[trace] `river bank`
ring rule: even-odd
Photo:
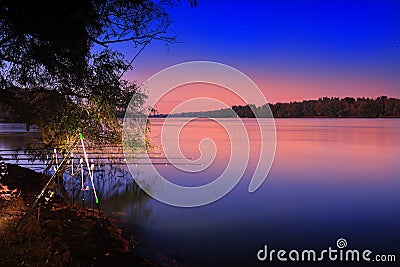
[[[124,237],[122,230],[115,225],[115,221],[98,212],[70,205],[58,197],[52,197],[47,201],[43,197],[37,207],[24,226],[18,232],[16,227],[21,218],[25,215],[44,185],[50,178],[46,175],[37,173],[32,170],[9,164],[8,169],[8,174],[0,180],[0,266],[157,266],[136,254],[132,241]]]

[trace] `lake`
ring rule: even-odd
[[[141,197],[136,199],[137,194],[129,194],[130,187],[123,185],[129,189],[103,199],[102,207],[107,213],[121,220],[127,229],[135,232],[141,241],[139,248],[143,254],[167,265],[186,266],[265,266],[269,262],[258,262],[256,253],[266,245],[271,249],[323,249],[336,246],[336,241],[340,238],[347,239],[347,248],[364,250],[369,248],[373,253],[395,254],[399,260],[400,226],[400,119],[275,119],[277,142],[275,158],[268,177],[257,191],[249,194],[248,187],[258,156],[252,155],[243,177],[234,189],[224,197],[210,204],[194,208],[180,208],[167,205],[151,198]],[[157,164],[157,169],[175,183],[192,186],[209,183],[223,171],[228,161],[230,145],[227,134],[218,124],[207,119],[193,120],[180,134],[180,145],[185,156],[194,159],[200,156],[198,142],[204,138],[211,138],[215,142],[218,152],[212,165],[201,173],[181,172],[169,164]],[[0,124],[0,149],[15,148],[27,140],[29,134],[15,129],[22,125]],[[250,146],[256,148],[260,141],[254,120],[245,118],[244,123],[249,134]],[[152,139],[155,146],[160,145],[160,130],[164,119],[152,119]],[[223,119],[230,125],[238,123],[238,119]]]

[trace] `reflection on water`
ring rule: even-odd
[[[168,206],[142,195],[141,191],[132,183],[132,177],[122,171],[111,177],[105,172],[102,179],[96,177],[96,187],[101,188],[101,209],[134,227],[139,227],[146,235],[147,254],[153,256],[159,251],[189,266],[263,266],[256,259],[256,252],[266,244],[274,249],[317,248],[334,247],[337,239],[341,237],[346,238],[349,248],[371,249],[376,253],[397,254],[400,241],[400,175],[399,153],[400,149],[400,119],[277,119],[276,123],[277,133],[277,147],[275,159],[270,174],[258,191],[249,195],[247,189],[258,153],[251,154],[251,161],[237,187],[225,197],[207,206],[187,209]],[[186,157],[199,158],[198,140],[212,136],[218,149],[214,164],[201,173],[193,174],[182,172],[169,165],[157,165],[158,169],[172,181],[186,185],[195,185],[209,183],[222,172],[228,160],[230,146],[225,132],[215,124],[205,120],[197,120],[190,125],[180,134],[180,144]],[[26,135],[4,134],[4,126],[0,125],[0,148],[17,147],[26,140]],[[257,148],[259,141],[253,119],[245,120],[251,148]],[[155,142],[159,141],[162,120],[153,119],[152,135]],[[144,171],[139,166],[137,175]],[[80,187],[77,180],[77,192]]]
[[[142,191],[133,180],[131,174],[123,167],[110,165],[100,166],[94,167],[93,178],[94,184],[99,200],[101,210],[107,214],[119,219],[123,218],[124,222],[130,222],[139,218],[144,221],[151,220],[152,207],[147,204],[149,196]],[[69,200],[80,206],[92,208],[95,205],[94,196],[91,183],[87,169],[83,169],[83,180],[81,169],[75,168],[75,175],[71,176],[70,168],[64,176],[64,186],[68,194]]]
[[[251,161],[242,180],[234,190],[219,201],[203,207],[189,209],[175,208],[151,200],[156,223],[146,228],[153,247],[158,247],[173,251],[172,255],[191,266],[258,266],[254,253],[265,244],[277,248],[314,247],[318,248],[332,246],[339,237],[345,237],[351,247],[372,248],[376,251],[396,253],[400,239],[400,217],[397,212],[400,207],[400,165],[398,161],[398,154],[400,150],[400,119],[276,119],[277,134],[277,148],[274,164],[267,179],[257,192],[250,194],[246,191],[258,157],[257,153],[251,154]],[[229,155],[230,146],[222,129],[205,120],[199,120],[183,130],[180,137],[181,148],[187,156],[195,158],[199,156],[198,141],[211,135],[218,148],[218,154],[213,165],[202,173],[191,175],[185,174],[169,166],[159,166],[160,171],[173,181],[187,185],[211,182],[223,169]],[[251,148],[257,148],[260,141],[255,121],[250,119],[246,123]],[[159,137],[162,120],[153,120],[154,141]],[[227,123],[236,123],[228,118]]]

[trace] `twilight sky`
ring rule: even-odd
[[[172,10],[173,23],[170,29],[171,33],[175,33],[181,43],[169,44],[154,42],[145,48],[134,64],[134,70],[126,74],[128,79],[143,82],[150,76],[166,67],[182,62],[196,60],[206,60],[224,63],[240,70],[253,79],[263,92],[267,100],[272,103],[308,99],[316,99],[323,96],[335,96],[339,97],[350,96],[356,97],[360,96],[373,97],[384,95],[391,97],[400,97],[400,1],[336,1],[332,0],[310,1],[256,1],[198,0],[198,7],[191,9],[187,1],[182,1],[180,6]],[[129,50],[127,54],[129,59],[138,50]]]

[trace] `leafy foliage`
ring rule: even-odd
[[[28,125],[35,124],[39,126],[42,136],[42,141],[47,145],[53,147],[66,145],[77,132],[84,131],[91,141],[98,143],[121,141],[121,128],[116,114],[124,111],[134,93],[138,111],[144,102],[145,95],[139,91],[136,85],[121,78],[131,66],[117,44],[124,43],[133,47],[145,45],[154,40],[174,41],[174,36],[167,35],[167,29],[171,22],[168,9],[174,3],[169,0],[152,1],[148,0],[72,0],[68,1],[38,0],[34,1],[18,0],[2,0],[0,6],[0,101],[12,107]]]
[[[63,85],[74,86],[80,86],[93,76],[93,63],[99,69],[99,63],[108,64],[114,71],[123,70],[127,67],[121,54],[113,51],[109,45],[125,41],[129,41],[134,46],[147,43],[154,39],[168,40],[172,41],[174,37],[168,37],[165,33],[171,21],[166,9],[171,5],[170,1],[163,0],[156,4],[149,0],[100,0],[96,1],[88,0],[59,1],[47,0],[28,1],[22,0],[5,0],[0,2],[0,58],[2,62],[2,70],[1,81],[3,86],[59,86]]]

